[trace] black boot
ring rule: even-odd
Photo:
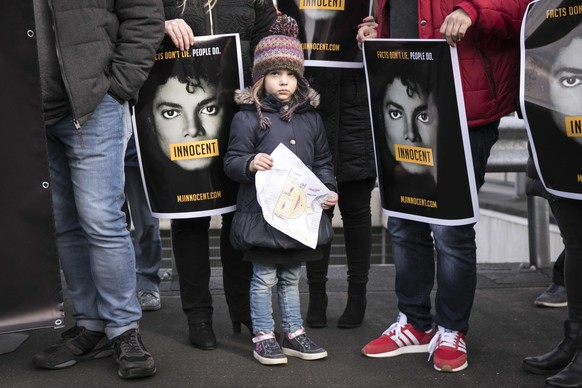
[[[250,321],[240,321],[242,322],[236,321],[232,321],[233,331],[233,333],[237,334],[241,334],[242,332],[241,327],[242,329],[242,325],[246,326],[249,331],[250,334],[253,335],[252,322]]]
[[[567,366],[572,360],[576,352],[577,346],[577,340],[580,335],[582,328],[582,323],[574,322],[567,320],[564,323],[564,339],[551,351],[543,355],[531,357],[526,357],[522,362],[522,369],[528,372],[538,374],[555,374]]]
[[[307,314],[306,319],[306,325],[311,328],[322,328],[327,327],[327,318],[326,313],[328,302],[328,298],[324,288],[323,292],[309,292],[309,301]]]
[[[346,307],[338,322],[338,328],[354,328],[359,327],[362,323],[365,313],[367,301],[366,298],[366,283],[349,283],[348,290],[348,299]]]
[[[582,388],[582,347],[579,339],[578,344],[578,348],[571,362],[557,374],[546,379],[546,387],[571,388]]]

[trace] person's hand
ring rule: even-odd
[[[377,38],[377,24],[372,16],[368,16],[361,21],[363,22],[358,25],[358,32],[356,38],[359,47],[362,48],[362,44],[365,39],[373,38]]]
[[[321,206],[323,210],[325,210],[329,209],[337,204],[338,200],[338,194],[332,191],[325,201]]]
[[[187,50],[194,44],[194,35],[192,30],[190,26],[182,19],[173,19],[165,21],[165,32],[171,39],[174,44],[178,49],[182,51]]]
[[[263,153],[258,153],[254,157],[249,164],[249,172],[254,173],[257,171],[261,171],[270,170],[273,165],[273,160],[271,156],[267,154]]]
[[[440,32],[450,46],[455,47],[458,42],[464,37],[468,28],[472,26],[472,22],[468,14],[463,10],[463,9],[459,8],[447,15],[440,29]]]

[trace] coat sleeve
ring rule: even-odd
[[[271,0],[255,0],[255,22],[253,29],[251,44],[251,56],[253,56],[255,47],[261,39],[269,34],[269,29],[276,19],[276,10]]]
[[[224,158],[224,169],[227,176],[234,181],[241,183],[245,183],[254,182],[254,174],[250,174],[248,170],[248,164],[256,154],[254,141],[255,139],[254,126],[250,115],[244,112],[238,112],[234,117],[231,125],[229,142],[226,154]]]
[[[156,52],[164,36],[164,20],[162,0],[120,0],[115,2],[115,12],[119,21],[118,37],[111,62],[110,73],[110,92],[115,96],[125,101],[135,101],[139,90],[145,81],[154,62]]]
[[[481,34],[492,35],[502,39],[515,39],[519,37],[521,25],[527,6],[532,0],[464,0],[457,4],[454,8],[462,8],[469,16],[473,23],[473,28],[478,29]]]

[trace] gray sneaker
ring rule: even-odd
[[[565,287],[552,282],[548,288],[541,294],[537,297],[534,303],[536,306],[543,307],[567,307],[567,300],[566,291]]]
[[[316,344],[306,335],[303,327],[293,333],[285,334],[282,345],[282,350],[285,355],[300,358],[304,360],[315,360],[327,357],[327,351]]]
[[[138,290],[137,297],[141,307],[142,311],[153,311],[161,309],[161,301],[159,292],[148,290]]]
[[[119,365],[118,374],[123,379],[147,377],[154,375],[156,371],[155,363],[151,355],[147,350],[144,345],[139,334],[136,329],[130,329],[119,336],[113,339],[116,361]]]

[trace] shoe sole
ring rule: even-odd
[[[190,343],[196,348],[202,350],[215,350],[217,346],[218,345],[213,345],[205,346],[196,344],[192,342]]]
[[[534,374],[539,375],[553,375],[559,372],[563,369],[565,368],[565,366],[562,368],[550,370],[536,368],[523,362],[522,361],[521,367],[523,371]]]
[[[360,327],[362,324],[362,322],[358,323],[344,323],[342,324],[338,323],[337,327],[341,329],[350,329]]]
[[[152,367],[154,368],[146,369],[131,369],[126,371],[124,370],[119,369],[118,372],[118,376],[123,379],[131,379],[148,377],[153,376],[157,372],[156,367]]]
[[[264,365],[276,365],[287,364],[288,361],[287,358],[280,358],[276,359],[266,358],[261,356],[255,351],[253,351],[253,355],[255,359]]]
[[[535,306],[542,307],[567,307],[568,303],[566,302],[551,302],[539,301],[535,301],[534,304]]]
[[[468,363],[467,360],[464,364],[456,368],[451,368],[451,366],[447,365],[441,366],[443,367],[439,367],[436,365],[434,365],[434,369],[440,372],[451,373],[458,372],[467,368],[468,367]]]
[[[325,351],[318,353],[305,353],[301,352],[291,349],[282,347],[282,349],[283,353],[287,356],[296,357],[305,360],[315,360],[324,358],[328,355],[327,351]]]
[[[144,311],[156,311],[161,309],[161,305],[156,305],[158,306],[141,306],[141,310]]]
[[[53,364],[43,364],[42,361],[33,358],[33,363],[39,368],[56,370],[63,369],[76,365],[77,363],[87,361],[105,358],[112,356],[114,352],[113,348],[107,348],[92,352],[88,354],[71,359],[66,361],[59,364],[51,365]]]
[[[386,358],[393,357],[405,354],[424,353],[428,353],[428,349],[429,345],[428,344],[424,345],[412,345],[404,346],[395,350],[389,352],[381,353],[374,354],[366,353],[364,348],[361,352],[363,355],[368,357],[375,358]]]

